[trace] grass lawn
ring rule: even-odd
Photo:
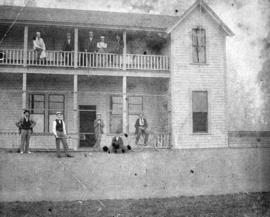
[[[48,201],[34,202],[0,202],[0,216],[3,217],[58,217],[89,217],[93,216],[98,217],[173,217],[177,216],[182,217],[270,217],[270,192],[268,193],[259,193],[239,194],[215,196],[183,197],[159,199],[121,200],[102,200],[72,201],[52,202]]]

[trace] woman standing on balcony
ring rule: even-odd
[[[37,60],[45,60],[46,58],[46,47],[44,42],[42,38],[41,39],[41,35],[40,32],[36,32],[36,36],[33,40],[33,49],[34,49]]]
[[[107,43],[105,43],[105,37],[103,36],[100,37],[100,42],[97,43],[98,53],[107,53]],[[103,67],[107,66],[108,59],[107,61],[106,55],[104,55],[100,54],[99,56],[98,54],[98,59],[99,67]]]

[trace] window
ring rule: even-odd
[[[37,132],[44,132],[45,124],[45,95],[39,94],[31,94],[29,97],[30,102],[29,103],[30,111],[32,118],[36,121],[36,125],[34,131]]]
[[[122,113],[123,101],[122,96],[111,96],[110,109],[110,114],[111,112],[110,119],[110,132],[113,133],[122,133],[123,125]]]
[[[32,118],[36,121],[36,125],[34,129],[34,132],[40,132],[38,133],[47,132],[51,132],[52,130],[52,123],[54,119],[55,121],[55,115],[56,111],[60,111],[64,113],[65,103],[65,99],[64,95],[56,94],[30,94],[29,97],[29,105]]]
[[[64,95],[54,95],[50,94],[49,97],[49,104],[48,102],[49,108],[48,114],[49,116],[49,125],[48,123],[49,128],[49,132],[52,132],[52,127],[53,122],[56,118],[55,112],[56,113],[58,111],[62,112],[64,115]]]
[[[128,119],[129,117],[129,132],[134,132],[135,130],[134,126],[136,121],[138,117],[138,114],[143,112],[143,97],[139,96],[130,96],[128,99],[128,110],[129,114]]]
[[[110,132],[113,133],[122,133],[123,131],[123,109],[122,111],[123,105],[123,97],[121,96],[111,96],[110,103]],[[135,131],[134,126],[137,119],[139,112],[140,114],[143,110],[143,98],[140,96],[132,96],[128,97],[128,116],[129,128],[129,132],[133,132]]]
[[[206,91],[193,91],[192,94],[192,109],[193,129],[193,133],[207,133],[208,131],[208,92]]]
[[[206,63],[206,37],[205,30],[199,27],[192,30],[192,44],[193,52],[192,50],[193,59],[193,63]]]

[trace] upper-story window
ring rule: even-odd
[[[193,58],[193,63],[206,63],[206,38],[205,29],[198,27],[193,29],[192,30],[192,46],[193,52],[192,50]]]

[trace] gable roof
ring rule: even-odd
[[[179,19],[175,24],[168,28],[166,32],[169,33],[175,29],[184,19],[188,16],[199,6],[203,8],[213,19],[216,22],[221,26],[225,33],[229,36],[233,36],[234,34],[230,29],[218,16],[203,0],[196,0],[196,2],[182,15],[181,15]]]
[[[79,10],[71,9],[46,8],[32,7],[6,6],[0,6],[0,21],[10,23],[17,19],[15,23],[22,23],[51,25],[55,25],[89,27],[116,29],[124,29],[160,31],[165,31],[174,24],[176,23],[179,18],[175,16],[161,15],[156,15],[129,13],[108,12],[100,11]],[[17,18],[17,16],[20,11],[20,14]]]

